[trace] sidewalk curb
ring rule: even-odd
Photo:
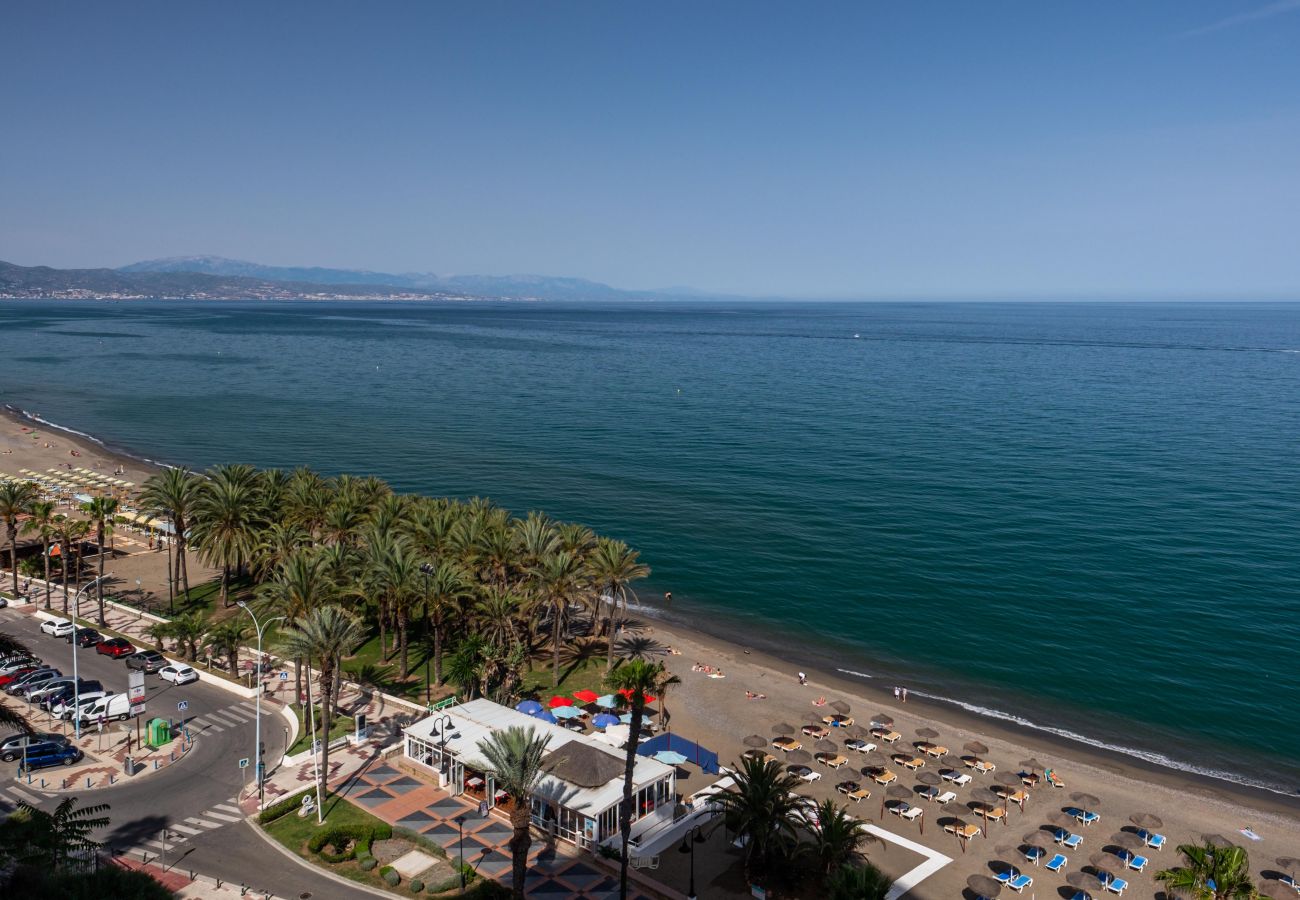
[[[260,839],[264,841],[280,853],[295,863],[332,880],[353,890],[359,890],[392,900],[394,893],[379,891],[379,890],[336,874],[321,866],[317,866],[289,850],[267,834],[252,817],[246,817],[245,821],[257,834]],[[341,802],[349,802],[341,798]]]

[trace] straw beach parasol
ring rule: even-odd
[[[785,758],[791,764],[796,764],[805,765],[812,762],[812,755],[808,752],[801,749],[797,749],[786,753]]]
[[[944,813],[951,819],[951,823],[958,829],[962,829],[966,827],[968,823],[966,818],[969,814],[969,810],[965,807],[956,801],[951,801],[940,808],[940,812]],[[965,853],[966,845],[967,841],[959,836],[957,837],[963,854]]]
[[[989,752],[989,747],[981,742],[972,740],[964,745],[964,749],[977,757],[981,755]]]
[[[992,900],[998,897],[1002,889],[1002,885],[990,877],[976,874],[969,877],[967,881],[967,887],[978,896]]]
[[[841,700],[835,700],[828,704],[830,708],[841,714],[846,715],[849,713],[851,708],[849,704]]]
[[[1159,817],[1150,813],[1139,813],[1130,817],[1130,822],[1139,828],[1148,829],[1159,828],[1163,826],[1163,820]]]
[[[1011,801],[1010,795],[1023,788],[1023,783],[1019,775],[1009,772],[997,773],[995,780],[1000,785],[1007,788],[1008,802],[1015,802],[1023,815],[1025,801],[1022,799],[1018,801]]]
[[[791,725],[785,722],[774,725],[772,728],[773,733],[780,735],[793,735],[797,729]]]
[[[1091,810],[1101,804],[1101,799],[1094,795],[1084,792],[1075,792],[1070,795],[1071,799],[1086,809]]]
[[[884,713],[877,713],[871,717],[873,724],[883,727],[892,728],[895,721],[891,715]]]
[[[1282,872],[1293,879],[1300,880],[1300,859],[1289,857],[1280,857],[1275,860],[1276,864]]]
[[[846,727],[845,732],[850,739],[864,739],[869,733],[867,729],[861,725],[856,724]]]
[[[1295,900],[1297,893],[1294,887],[1280,881],[1261,881],[1258,886],[1258,891],[1262,897],[1266,897],[1270,900]]]
[[[1081,871],[1077,871],[1070,873],[1067,877],[1067,883],[1086,892],[1099,892],[1104,890],[1104,886],[1099,878],[1092,874]]]
[[[916,735],[924,741],[931,741],[936,739],[941,735],[938,731],[932,728],[927,727],[923,727],[916,730]]]
[[[909,789],[900,785],[895,784],[890,786],[882,793],[880,817],[883,819],[884,810],[886,799],[894,799],[908,801],[912,796],[912,791]]]
[[[1226,849],[1236,846],[1230,839],[1220,834],[1202,834],[1202,842],[1219,849]]]
[[[763,748],[767,746],[769,740],[759,735],[751,735],[743,739],[743,743],[746,747],[755,748]]]
[[[837,753],[840,747],[834,742],[824,738],[817,740],[814,744],[814,749],[820,752],[833,753]]]

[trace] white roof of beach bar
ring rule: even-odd
[[[446,748],[463,763],[480,770],[490,768],[477,749],[477,743],[495,730],[503,730],[511,726],[532,727],[539,733],[548,735],[547,756],[569,743],[576,741],[612,757],[622,767],[626,758],[590,736],[579,734],[485,699],[480,698],[450,708],[407,727],[404,732],[438,744],[437,731],[433,724],[444,714],[451,718],[452,726],[447,732]],[[566,782],[548,773],[543,776],[535,792],[569,809],[594,817],[622,800],[622,774],[596,788],[583,787]],[[634,791],[674,773],[673,768],[649,757],[638,756],[634,767]]]

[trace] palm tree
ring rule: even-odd
[[[523,601],[521,597],[509,590],[500,589],[494,586],[488,586],[482,590],[480,599],[473,605],[473,616],[477,632],[490,641],[504,647],[512,647],[520,644],[519,626],[518,619],[523,607]]]
[[[69,613],[69,602],[71,598],[68,583],[69,570],[73,565],[72,541],[79,539],[79,531],[86,524],[60,514],[55,517],[54,526],[59,549],[61,582],[63,597],[63,612],[65,616]]]
[[[226,657],[231,676],[238,678],[238,654],[249,634],[248,627],[239,619],[227,619],[210,628],[204,639],[203,644],[209,654],[216,658]]]
[[[272,522],[257,534],[251,561],[252,574],[256,580],[263,581],[271,576],[284,561],[296,551],[309,545],[311,540],[310,534],[298,524],[289,523]]]
[[[285,489],[285,510],[287,522],[303,527],[314,539],[322,527],[334,493],[332,485],[312,470],[305,468],[298,468],[292,473]]]
[[[872,837],[865,827],[864,823],[851,815],[845,807],[837,805],[833,800],[825,799],[817,805],[813,819],[816,824],[810,826],[812,837],[810,848],[819,861],[823,874],[829,875],[832,871],[858,861],[862,845]]]
[[[99,815],[111,808],[106,803],[77,809],[75,796],[69,796],[60,802],[52,814],[21,800],[18,807],[29,820],[32,834],[31,847],[45,864],[56,871],[66,868],[72,859],[79,859],[101,847],[101,843],[91,840],[89,836],[96,830],[107,827],[110,821],[108,817]]]
[[[527,869],[527,860],[532,841],[530,826],[531,796],[542,774],[542,763],[550,735],[539,734],[531,727],[512,726],[502,731],[494,731],[477,743],[478,750],[487,762],[498,788],[506,792],[510,800],[510,819],[513,831],[509,845],[512,857],[512,890],[514,898],[523,898]]]
[[[892,880],[873,864],[867,862],[861,866],[845,865],[834,871],[826,883],[826,900],[885,900],[892,885]]]
[[[629,849],[632,817],[634,809],[633,793],[634,775],[638,744],[637,739],[642,726],[647,694],[652,694],[664,676],[664,666],[660,663],[651,663],[640,660],[632,660],[606,676],[606,682],[612,690],[618,691],[625,705],[630,706],[631,716],[629,733],[631,737],[627,743],[622,802],[619,814],[619,822],[622,841],[622,850],[620,866],[620,897],[626,898],[627,892]]]
[[[73,560],[73,582],[74,598],[80,590],[80,582],[84,544],[85,539],[89,536],[92,528],[91,523],[85,520],[71,519],[65,525],[66,533],[72,550]]]
[[[1207,843],[1203,845],[1186,844],[1178,847],[1186,865],[1157,872],[1155,877],[1174,896],[1193,898],[1197,900],[1256,900],[1259,895],[1252,879],[1248,854],[1245,849],[1237,846],[1220,847]]]
[[[16,544],[18,533],[18,516],[27,514],[29,505],[39,498],[36,488],[31,482],[10,480],[2,480],[0,484],[0,517],[6,526],[10,552],[10,560],[13,576],[13,593],[16,599],[19,593],[18,568],[16,554]]]
[[[180,582],[184,599],[189,600],[189,586],[186,553],[189,523],[199,496],[200,481],[188,470],[181,468],[169,468],[147,480],[141,492],[140,501],[145,507],[170,521],[174,533],[175,581],[169,578],[169,610],[174,613],[175,582]]]
[[[795,791],[802,783],[798,777],[784,771],[779,762],[747,757],[740,760],[732,777],[735,782],[734,790],[721,793],[714,798],[722,808],[725,825],[729,832],[746,839],[744,854],[744,869],[747,882],[753,882],[753,874],[765,872],[771,863],[790,856],[798,845],[798,829],[806,822],[800,805],[803,801]]]
[[[184,652],[188,661],[192,663],[196,661],[199,644],[203,641],[209,628],[198,612],[192,612],[175,617],[168,624],[167,635],[176,641],[178,652]]]
[[[291,624],[282,632],[281,643],[283,651],[297,658],[317,661],[320,675],[322,726],[323,730],[321,770],[324,774],[325,783],[321,787],[326,791],[329,773],[329,734],[333,720],[334,673],[342,657],[349,655],[366,639],[367,632],[362,622],[339,606],[331,604],[311,609],[306,615]]]
[[[562,549],[545,556],[535,571],[537,605],[547,612],[551,619],[551,643],[553,667],[553,685],[558,687],[562,633],[568,620],[570,604],[584,599],[589,591],[581,559]]]
[[[40,537],[42,544],[42,560],[44,569],[45,593],[45,609],[50,609],[51,605],[50,563],[49,544],[55,535],[56,505],[53,501],[38,500],[29,505],[28,510],[30,517],[24,528],[24,532],[34,532]]]
[[[113,518],[118,511],[119,503],[115,498],[106,496],[94,497],[88,502],[81,505],[81,510],[88,515],[96,531],[96,542],[99,549],[98,560],[98,578],[96,584],[96,590],[98,605],[98,617],[97,621],[100,626],[105,626],[103,586],[105,546],[106,535],[111,535],[113,530]]]
[[[287,625],[303,619],[311,610],[319,608],[335,599],[338,594],[338,588],[325,570],[319,556],[310,550],[304,549],[296,552],[286,561],[274,578],[259,588],[262,608],[285,617]],[[300,699],[303,695],[301,658],[295,658],[295,671],[296,693]]]
[[[209,481],[202,484],[194,504],[194,523],[191,537],[206,563],[221,567],[220,599],[223,607],[229,607],[229,589],[232,570],[242,571],[255,553],[260,525],[261,500],[257,492],[258,480],[254,469],[243,465],[219,467],[213,470]]]
[[[630,586],[632,582],[649,576],[650,568],[638,561],[639,554],[620,541],[600,538],[587,564],[600,594],[600,599],[606,607],[607,664],[606,671],[611,671],[613,667],[614,647],[618,629],[618,617],[620,604],[624,612],[627,608],[629,595],[636,597]]]
[[[464,601],[472,595],[470,583],[462,569],[452,561],[442,561],[435,566],[425,582],[425,614],[433,634],[433,658],[434,682],[437,687],[442,685],[443,634],[449,617],[459,612]]]

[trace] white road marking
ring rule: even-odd
[[[170,830],[178,831],[186,835],[194,835],[202,833],[202,830],[185,825],[174,823],[168,826]]]
[[[212,819],[216,819],[227,823],[240,821],[242,817],[238,816],[232,816],[225,814],[216,812],[212,810],[206,810],[202,815]]]
[[[924,857],[924,862],[907,872],[895,881],[886,896],[886,900],[896,900],[952,861],[952,859],[927,847],[874,825],[868,824],[865,829],[870,833],[882,839],[899,845]]]
[[[184,820],[190,824],[199,826],[210,829],[215,828],[219,828],[224,823],[212,822],[193,817],[189,817]]]

